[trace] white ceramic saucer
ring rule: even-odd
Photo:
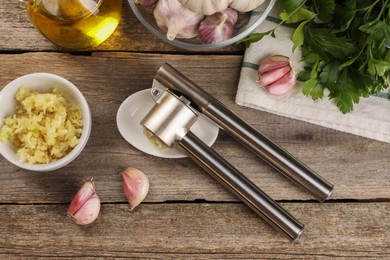
[[[125,140],[137,149],[154,156],[166,158],[183,158],[187,156],[176,148],[164,150],[157,149],[148,139],[143,133],[143,126],[139,123],[149,111],[155,103],[151,95],[151,89],[146,89],[135,93],[127,98],[120,106],[117,113],[117,124],[119,131]],[[219,127],[213,122],[202,114],[199,114],[199,117],[195,124],[191,127],[191,131],[206,144],[210,146],[214,143],[218,135]]]

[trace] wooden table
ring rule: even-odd
[[[17,1],[0,0],[0,88],[19,76],[35,72],[47,72],[63,76],[79,87],[90,104],[93,117],[92,133],[85,149],[75,161],[60,170],[46,173],[25,171],[12,165],[1,156],[0,165],[0,258],[44,258],[107,257],[211,259],[275,258],[310,259],[333,258],[390,258],[390,145],[306,123],[238,106],[234,102],[244,49],[241,45],[207,53],[193,53],[174,48],[152,36],[133,16],[126,0],[123,5],[123,18],[118,29],[110,39],[96,49],[82,52],[72,52],[56,47],[40,35],[30,23],[24,10],[18,7]],[[292,184],[222,131],[213,147],[224,157],[245,174],[298,219],[307,225],[299,241],[291,242],[272,228],[201,170],[189,159],[162,159],[145,154],[133,147],[122,138],[116,126],[116,113],[121,103],[131,94],[150,87],[155,73],[163,62],[170,63],[192,79],[248,122],[334,184],[335,188],[329,201],[321,204]],[[93,175],[102,204],[101,214],[95,223],[86,227],[77,226],[65,214],[73,196],[83,181]],[[133,166],[143,170],[150,178],[150,191],[144,203],[131,212],[124,197],[119,173],[127,166]]]

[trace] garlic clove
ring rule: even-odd
[[[72,217],[77,225],[87,225],[95,221],[99,214],[100,210],[100,200],[96,193],[94,193],[89,199]]]
[[[173,40],[176,38],[183,38],[188,39],[197,36],[198,26],[201,21],[204,17],[203,14],[194,12],[186,8],[177,0],[159,0],[154,10],[154,16],[159,27],[161,29],[166,32],[166,35],[169,40]]]
[[[148,6],[154,5],[158,0],[134,0],[135,4],[138,4]]]
[[[141,171],[135,168],[128,167],[120,174],[122,175],[124,192],[127,200],[130,205],[130,210],[132,210],[140,204],[144,200],[148,193],[149,189],[149,181],[146,175]]]
[[[228,8],[223,11],[216,13],[212,15],[208,16],[200,23],[198,31],[198,35],[202,42],[209,44],[215,43],[222,42],[229,39],[233,36],[234,26],[238,18],[238,14],[236,10]]]
[[[296,83],[296,74],[294,69],[291,63],[289,58],[281,55],[272,55],[262,60],[259,65],[258,72],[258,83],[264,87],[266,91],[271,94],[279,96],[286,94],[291,90],[292,90]]]
[[[259,73],[263,74],[267,72],[271,71],[275,69],[290,65],[290,61],[288,57],[280,55],[272,55],[262,60],[259,66],[258,71]]]
[[[95,186],[92,179],[84,182],[84,183],[73,198],[67,211],[68,216],[72,217],[76,224],[82,225],[86,225],[92,223],[96,219],[99,214],[100,210],[100,200],[97,195],[95,191]]]
[[[265,0],[234,0],[230,3],[229,7],[230,7],[240,12],[246,12],[251,11],[263,4]]]
[[[266,86],[267,86],[275,82],[281,78],[285,75],[290,72],[291,69],[289,65],[269,71],[263,74],[259,73],[259,79],[258,81],[261,85]]]
[[[215,13],[220,12],[223,10],[225,10],[232,1],[233,0],[179,0],[179,2],[185,6],[185,7],[194,12],[201,13],[205,15],[211,15]]]
[[[285,75],[277,81],[266,87],[267,92],[276,96],[281,96],[286,94],[290,92],[294,87],[296,83],[296,74],[294,73],[289,73]]]

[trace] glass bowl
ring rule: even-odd
[[[154,6],[146,6],[138,4],[135,4],[134,0],[128,0],[131,8],[138,20],[150,31],[160,39],[174,46],[184,49],[196,51],[211,50],[217,49],[231,45],[241,40],[247,36],[259,26],[266,18],[275,4],[276,0],[267,0],[257,8],[250,12],[243,13],[239,13],[239,18],[235,26],[235,30],[232,38],[222,42],[211,44],[202,43],[197,37],[190,39],[179,39],[169,40],[164,33],[158,26],[154,18],[153,13]]]

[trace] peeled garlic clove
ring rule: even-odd
[[[150,6],[156,3],[158,0],[134,0],[135,4],[145,5],[146,6]]]
[[[74,197],[68,209],[67,214],[72,217],[76,224],[82,225],[86,225],[92,223],[98,217],[100,210],[100,200],[97,195],[95,191],[95,186],[93,180],[87,180],[78,191]]]
[[[145,198],[149,190],[149,181],[146,175],[141,171],[135,168],[128,167],[121,173],[123,181],[123,187],[125,195],[127,200],[130,205],[130,210],[132,210],[142,202]]]
[[[271,94],[279,96],[287,93],[292,90],[296,83],[296,74],[292,65],[289,58],[281,55],[274,55],[266,58],[261,61],[259,65],[258,72],[258,83],[260,84]]]
[[[159,0],[154,11],[154,16],[156,20],[157,24],[161,29],[167,33],[166,35],[169,40],[173,40],[176,38],[183,38],[187,39],[197,36],[198,26],[200,22],[204,17],[204,15],[200,13],[193,12],[186,8],[177,0]]]
[[[230,3],[229,7],[230,7],[240,12],[246,12],[251,11],[261,5],[264,1],[265,0],[234,0]]]
[[[180,0],[178,1],[191,11],[201,13],[205,15],[211,15],[215,13],[220,11],[225,10],[232,1],[233,0]]]
[[[209,44],[221,42],[231,38],[233,36],[234,26],[237,20],[238,16],[237,11],[228,7],[224,11],[216,13],[210,16],[207,16],[200,24],[198,31],[198,35],[202,42]]]

